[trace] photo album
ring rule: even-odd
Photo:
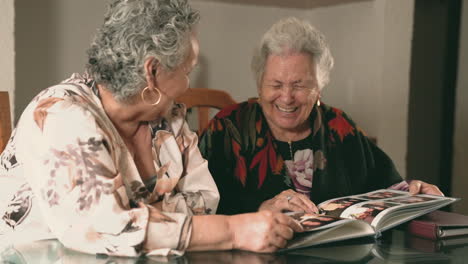
[[[422,194],[412,195],[407,192],[387,189],[383,189],[363,194],[337,198],[325,201],[316,206],[319,208],[320,214],[314,214],[299,212],[291,212],[287,214],[299,222],[304,227],[304,232],[295,234],[294,238],[289,241],[287,246],[282,251],[322,244],[337,241],[360,237],[370,236],[379,237],[382,232],[403,223],[438,209],[459,200],[455,198]]]

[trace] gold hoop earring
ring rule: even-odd
[[[149,88],[150,90],[149,86],[148,86],[144,88],[141,94],[142,101],[147,104],[154,106],[160,103],[160,101],[162,97],[162,95],[160,91],[155,86],[154,90],[157,91],[158,95],[158,98],[156,102],[152,103],[148,103],[146,100],[144,94],[145,96],[145,90],[146,92]]]

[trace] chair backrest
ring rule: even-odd
[[[11,133],[11,117],[10,108],[9,97],[8,92],[0,92],[0,153],[3,151],[10,137]]]
[[[235,104],[236,102],[227,92],[220,90],[211,89],[203,88],[192,88],[185,93],[177,99],[177,101],[185,104],[188,110],[189,109],[197,106],[198,114],[198,130],[197,132],[199,136],[208,124],[209,120],[209,109],[212,108],[221,109],[229,105]]]

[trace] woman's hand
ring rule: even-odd
[[[409,184],[409,192],[414,195],[415,194],[420,194],[418,193],[425,194],[444,196],[444,195],[436,185],[433,185],[422,181],[416,180],[412,180]]]
[[[269,200],[264,201],[260,206],[258,210],[259,211],[269,210],[275,212],[291,211],[298,212],[314,213],[318,213],[318,209],[314,203],[306,196],[302,194],[296,192],[290,189],[289,189],[282,192]]]
[[[229,225],[232,236],[233,249],[238,249],[257,252],[273,252],[286,246],[288,240],[293,237],[294,232],[302,232],[303,230],[299,223],[290,217],[283,214],[269,211],[261,211],[263,212],[235,215],[231,216],[229,219]]]

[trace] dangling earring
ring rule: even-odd
[[[320,99],[320,97],[317,101],[317,105],[319,108],[321,104]]]
[[[159,104],[160,101],[162,96],[161,93],[157,87],[153,88],[158,94],[158,98],[156,102],[152,103],[148,103],[145,98],[145,92],[150,89],[148,85],[147,87],[144,88],[141,94],[141,97],[144,103],[145,102],[147,104],[154,106],[158,104]]]

